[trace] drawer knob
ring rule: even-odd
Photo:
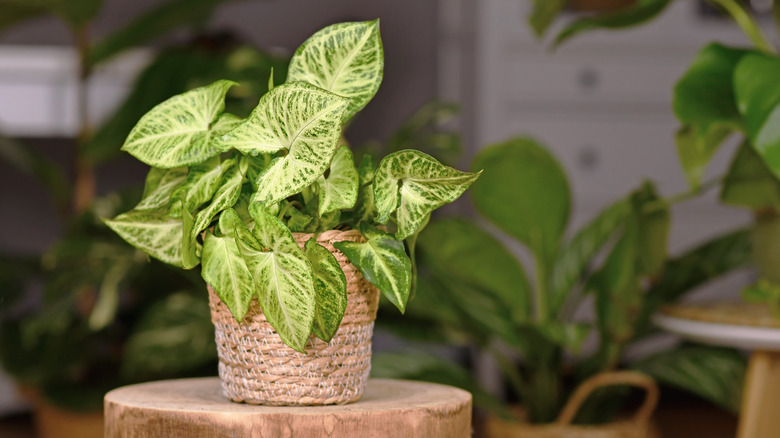
[[[598,73],[595,69],[586,67],[580,70],[578,74],[578,82],[580,86],[583,90],[593,90],[597,88],[600,82]]]
[[[598,167],[600,159],[598,152],[594,146],[590,145],[586,145],[581,147],[578,153],[577,160],[581,168],[589,171],[594,170]]]

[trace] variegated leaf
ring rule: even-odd
[[[400,311],[404,312],[410,291],[411,283],[411,262],[405,251],[403,243],[397,240],[390,235],[376,228],[366,224],[361,224],[360,231],[367,241],[362,243],[343,241],[334,243],[334,247],[346,255],[352,264],[356,266],[367,280],[378,288],[388,300],[394,304]]]
[[[212,128],[212,124],[224,108],[224,98],[229,88],[236,84],[232,81],[220,80],[208,86],[195,89],[173,97],[156,106],[142,117],[130,133],[122,148],[143,162],[151,166],[163,168],[174,168],[196,164],[221,152],[211,143],[215,132]]]
[[[136,205],[135,210],[152,210],[169,206],[171,202],[171,197],[173,193],[179,186],[185,182],[187,174],[187,168],[161,169],[152,167],[147,174],[142,200]]]
[[[344,115],[344,121],[348,120],[368,103],[376,93],[382,80],[384,63],[384,54],[379,31],[379,19],[373,21],[342,23],[331,25],[317,32],[304,42],[296,51],[289,66],[287,82],[301,81],[306,82],[350,99],[349,107]]]
[[[207,160],[203,163],[190,168],[184,183],[178,187],[172,197],[181,199],[183,202],[183,207],[191,211],[193,211],[207,201],[211,199],[217,189],[219,183],[223,174],[236,163],[235,159],[228,159],[223,162],[221,162],[218,156]]]
[[[228,113],[222,113],[216,120],[211,128],[214,134],[214,139],[229,132],[236,128],[244,120],[239,117],[235,115]]]
[[[142,250],[151,256],[167,263],[177,266],[181,266],[181,256],[180,251],[182,239],[182,220],[166,215],[166,208],[148,211],[144,210],[134,210],[121,214],[113,219],[105,221],[106,225],[126,241],[137,248]]]
[[[306,214],[296,208],[296,204],[285,200],[280,202],[280,211],[277,216],[284,221],[285,220],[288,228],[293,232],[303,232],[307,225],[311,224],[313,217]]]
[[[402,240],[414,234],[428,215],[437,208],[458,198],[479,176],[481,172],[476,173],[462,172],[443,165],[429,155],[413,150],[403,150],[386,156],[380,163],[375,175],[373,184],[374,202],[379,216],[377,220],[381,223],[386,223],[391,213],[397,210],[397,220],[398,230],[395,238]]]
[[[298,351],[303,352],[312,327],[315,316],[316,299],[312,267],[290,232],[278,218],[267,213],[263,207],[250,209],[256,224],[252,235],[248,235],[248,230],[240,221],[237,215],[228,210],[222,215],[219,228],[223,230],[223,220],[231,219],[236,232],[236,241],[254,282],[263,313],[285,344]]]
[[[287,155],[275,158],[259,177],[256,184],[258,191],[255,197],[257,201],[270,205],[298,192],[315,181],[327,168],[336,150],[341,129],[341,116],[348,103],[347,99],[305,83],[298,82],[280,85],[265,95],[250,116],[234,130],[222,136],[218,142],[220,149],[233,148],[245,154],[254,155],[286,150]]]
[[[219,187],[213,197],[212,201],[207,207],[200,211],[191,219],[184,220],[184,224],[182,254],[183,265],[185,269],[190,269],[197,265],[197,237],[201,232],[207,228],[215,216],[220,212],[234,205],[237,201],[241,191],[241,185],[243,177],[241,166],[233,165],[226,170],[225,174],[221,176]],[[190,211],[181,215],[192,214]]]
[[[359,182],[361,186],[373,183],[376,168],[374,160],[371,155],[365,153],[358,168]]]
[[[347,283],[345,275],[337,260],[332,253],[318,243],[313,238],[306,242],[304,250],[307,257],[311,263],[314,275],[314,282],[316,297],[316,309],[313,327],[313,334],[328,343],[337,332],[347,306]]]
[[[341,146],[337,150],[330,165],[330,171],[327,179],[324,175],[317,178],[317,183],[319,198],[319,215],[321,216],[333,211],[352,208],[355,204],[357,200],[358,190],[358,173],[354,164],[352,152],[345,146]]]
[[[228,235],[220,237],[216,236],[207,230],[203,247],[201,276],[213,288],[220,299],[227,307],[238,323],[242,321],[248,309],[255,291],[250,273],[238,248],[235,238]]]

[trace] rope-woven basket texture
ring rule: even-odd
[[[346,275],[348,304],[338,331],[330,342],[326,343],[313,335],[309,337],[304,354],[287,347],[263,315],[258,300],[254,298],[244,320],[239,325],[209,285],[209,298],[219,358],[219,373],[224,395],[232,401],[277,406],[346,404],[358,400],[364,392],[370,370],[371,339],[378,306],[379,291],[367,281],[342,253],[333,248],[333,241],[364,241],[357,230],[332,230],[317,235],[293,233],[301,248],[311,237],[334,254]]]

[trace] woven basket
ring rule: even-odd
[[[363,394],[370,370],[371,339],[378,306],[379,291],[365,279],[341,252],[334,250],[332,243],[339,241],[364,241],[362,235],[356,230],[343,231],[333,230],[318,235],[294,233],[294,237],[301,247],[312,237],[334,254],[346,275],[348,304],[338,332],[328,344],[311,334],[303,354],[285,345],[266,319],[256,298],[252,302],[244,320],[239,325],[209,285],[209,298],[219,358],[219,373],[224,395],[232,401],[275,406],[307,406],[351,403],[358,400]]]
[[[512,423],[493,417],[486,423],[486,435],[490,438],[656,438],[660,435],[650,418],[657,404],[659,393],[657,386],[652,378],[642,373],[626,371],[600,373],[584,381],[576,390],[569,400],[556,421],[549,424]],[[575,425],[571,424],[578,410],[591,393],[598,388],[613,385],[629,385],[639,387],[646,391],[646,396],[643,404],[633,418],[599,425]]]

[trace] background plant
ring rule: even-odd
[[[0,275],[11,288],[0,303],[1,326],[0,354],[4,368],[22,384],[34,388],[50,401],[70,409],[100,409],[105,390],[130,382],[183,375],[212,374],[216,360],[205,298],[190,275],[179,274],[157,262],[150,263],[142,253],[129,248],[97,218],[125,209],[140,197],[140,190],[96,198],[95,169],[119,156],[119,148],[137,119],[150,108],[174,94],[211,82],[218,76],[242,80],[245,85],[227,97],[227,106],[237,114],[246,114],[267,87],[266,78],[272,68],[284,75],[288,61],[268,55],[229,35],[199,33],[218,1],[168,2],[148,10],[117,31],[97,40],[90,38],[89,27],[101,9],[101,1],[55,1],[23,2],[3,0],[0,30],[20,22],[43,15],[53,15],[63,20],[73,33],[80,62],[78,89],[81,128],[69,162],[61,166],[19,141],[0,136],[0,157],[46,187],[64,225],[63,236],[42,255],[1,254]],[[184,29],[197,31],[189,41],[162,49],[137,79],[130,94],[117,111],[99,126],[93,126],[87,118],[87,85],[96,67],[133,48],[167,32]],[[183,346],[189,349],[187,354],[161,354],[174,352]],[[68,169],[76,169],[70,178]]]
[[[462,217],[446,217],[433,220],[419,238],[421,267],[416,302],[405,317],[405,324],[388,327],[398,334],[418,340],[472,345],[495,359],[509,388],[509,398],[519,399],[532,423],[553,421],[576,383],[596,372],[629,366],[696,393],[728,409],[736,410],[746,360],[733,350],[685,346],[625,362],[626,349],[654,333],[648,319],[661,305],[716,277],[746,264],[749,258],[749,235],[742,230],[723,235],[678,257],[667,258],[666,243],[670,222],[669,203],[685,199],[689,194],[660,199],[650,181],[605,208],[580,229],[566,235],[571,203],[568,181],[561,167],[542,145],[529,138],[517,138],[481,149],[471,167],[485,170],[470,195],[480,216],[477,221]],[[510,418],[509,409],[450,362],[430,355],[396,353],[375,358],[374,375],[431,379],[472,389],[478,404]],[[609,419],[626,391],[621,389],[601,392],[581,413],[578,421],[595,422]],[[519,258],[506,245],[510,241],[520,243],[530,257]],[[575,312],[585,306],[592,308],[595,319],[577,318]],[[533,264],[533,276],[523,267],[529,259]],[[595,340],[595,348],[583,348],[587,339]]]
[[[777,55],[777,48],[742,2],[734,0],[707,0],[708,4],[732,19],[752,44],[748,47],[734,47],[712,42],[700,50],[685,73],[674,86],[673,112],[681,124],[675,136],[679,160],[691,188],[700,191],[718,187],[722,203],[749,209],[754,213],[755,223],[751,230],[753,242],[753,261],[762,279],[744,292],[744,297],[749,300],[777,304],[777,295],[774,289],[780,280],[775,268],[780,252],[778,245],[780,198],[780,139],[775,133],[780,111],[780,59]],[[554,48],[576,36],[595,30],[628,28],[646,23],[658,16],[673,2],[669,0],[643,0],[616,11],[572,19],[552,38]],[[534,2],[534,9],[528,19],[538,36],[542,36],[567,4],[566,0],[550,2]],[[725,174],[705,181],[704,177],[710,160],[721,146],[735,140],[739,145]],[[774,26],[780,31],[780,2],[772,2]]]

